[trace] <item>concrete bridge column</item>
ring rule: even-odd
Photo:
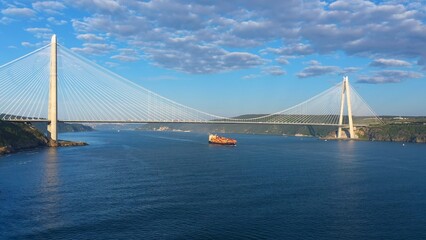
[[[50,141],[50,146],[57,146],[58,135],[57,130],[57,40],[56,35],[53,35],[51,41],[50,69],[50,86],[49,95],[48,118],[49,121],[48,126],[48,137]]]
[[[345,104],[345,96],[346,98],[348,116],[349,138],[355,138],[353,123],[352,111],[351,102],[350,91],[349,84],[349,80],[347,76],[346,76],[344,77],[343,78],[342,90],[341,99],[341,104],[339,121],[339,125],[340,125],[338,129],[337,138],[342,138],[342,129],[341,125],[343,124],[343,116]]]

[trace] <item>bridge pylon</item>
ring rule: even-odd
[[[342,127],[344,114],[345,100],[346,97],[346,103],[348,120],[349,134],[348,138],[352,139],[356,138],[354,131],[353,121],[352,110],[351,100],[350,93],[349,80],[348,76],[344,76],[343,79],[340,110],[339,123],[339,125],[337,134],[337,138],[342,138]]]
[[[49,91],[48,114],[48,124],[47,128],[48,132],[48,137],[50,141],[50,146],[57,146],[58,135],[57,130],[57,121],[58,123],[57,116],[57,77],[57,38],[54,34],[51,39],[51,43],[50,66],[50,86]]]

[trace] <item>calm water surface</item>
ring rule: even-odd
[[[426,239],[426,145],[376,142],[356,142],[322,141],[317,139],[276,136],[241,135],[227,135],[238,138],[238,147],[208,146],[206,134],[123,131],[119,132],[101,132],[62,134],[60,138],[88,141],[91,146],[81,147],[37,150],[18,153],[0,158],[0,239]]]

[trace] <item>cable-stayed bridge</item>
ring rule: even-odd
[[[324,126],[336,126],[338,130],[337,137],[342,137],[342,128],[348,128],[350,138],[354,138],[354,127],[380,123],[380,119],[350,84],[347,77],[339,84],[299,104],[275,113],[253,117],[226,117],[208,113],[175,102],[146,89],[82,57],[63,46],[58,44],[54,35],[50,44],[12,61],[0,66],[0,120],[20,122],[47,122],[49,135],[53,142],[57,140],[56,122],[103,123],[215,123],[240,124],[278,124]]]

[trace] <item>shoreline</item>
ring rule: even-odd
[[[5,155],[12,154],[24,151],[29,150],[40,148],[59,147],[70,147],[85,146],[89,145],[88,143],[84,142],[78,142],[63,140],[59,140],[56,144],[48,143],[45,145],[40,145],[36,146],[26,147],[15,148],[9,145],[7,146],[0,146],[0,157],[1,157]]]
[[[319,140],[347,141],[353,141],[374,142],[384,142],[405,143],[422,144],[426,143],[426,142],[409,141],[399,140],[386,140],[362,138],[355,138],[351,139],[347,138],[338,138],[323,136],[302,135],[298,135],[271,133],[259,133],[239,132],[217,132],[220,134],[235,134],[256,135],[278,136],[288,137],[307,138],[315,138]],[[175,132],[188,133],[186,132],[194,133],[198,133],[209,134],[209,132],[189,131],[185,131],[178,129],[163,130],[163,131],[147,129],[148,130],[142,129],[135,129],[135,131],[157,132]]]

